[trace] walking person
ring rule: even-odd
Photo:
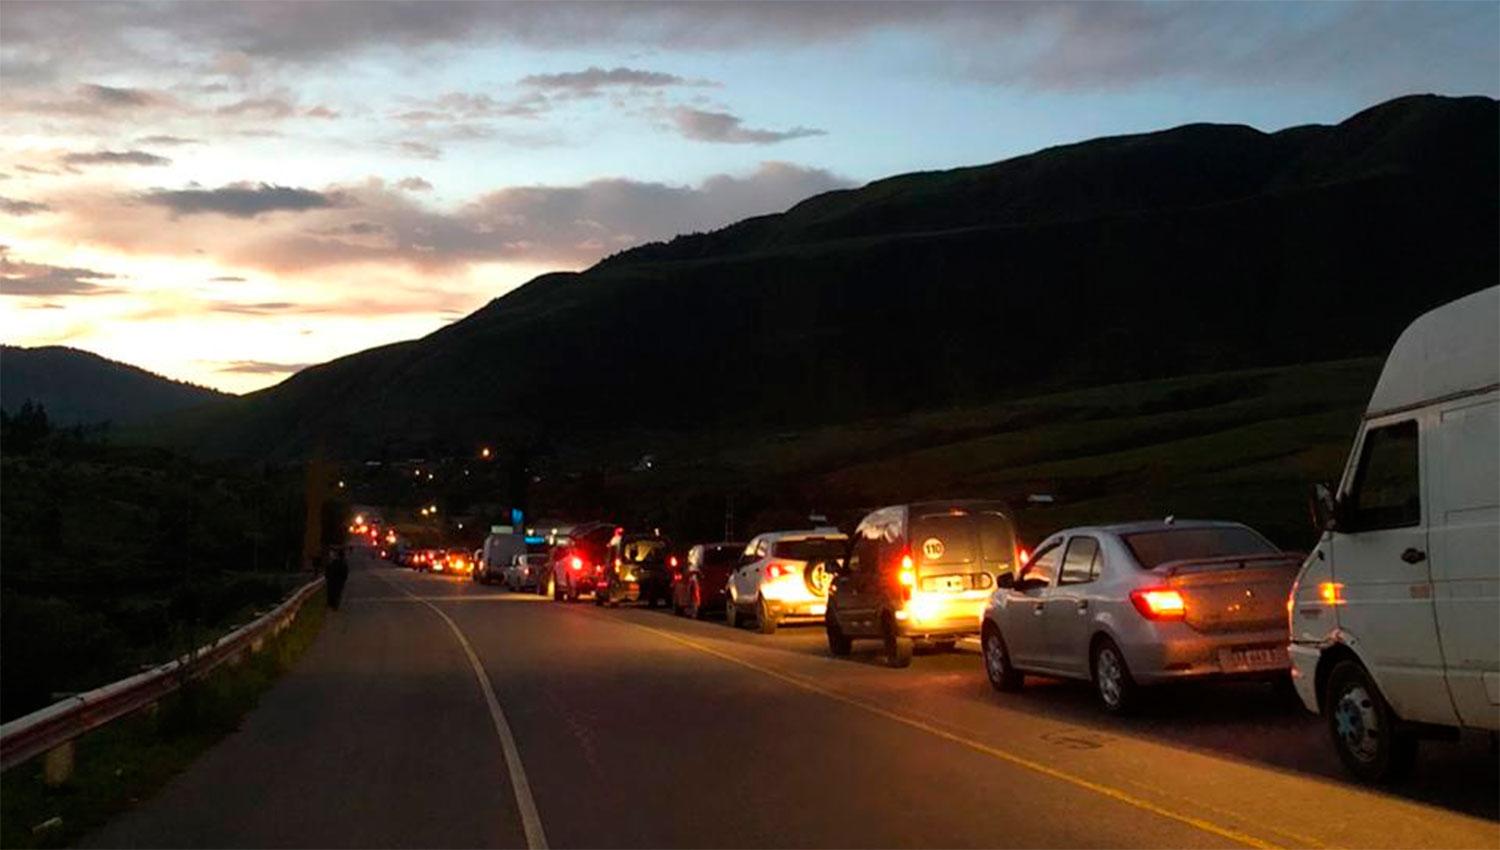
[[[348,578],[349,570],[345,552],[343,547],[334,547],[325,567],[325,577],[328,607],[332,610],[339,610],[343,591]]]

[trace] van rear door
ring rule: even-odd
[[[1447,681],[1456,711],[1465,726],[1493,730],[1500,729],[1500,643],[1496,639],[1496,620],[1500,610],[1500,399],[1495,392],[1448,403],[1433,418],[1427,437],[1432,505],[1429,535],[1434,604]]]

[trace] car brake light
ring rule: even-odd
[[[1319,584],[1319,594],[1320,598],[1325,604],[1332,605],[1343,605],[1346,601],[1343,596],[1343,592],[1344,584],[1339,582],[1323,582]],[[1291,604],[1289,599],[1289,610]]]
[[[911,554],[903,554],[898,575],[902,599],[907,600],[911,599],[916,580],[914,561]]]
[[[669,556],[668,563],[669,567],[676,568],[678,565],[678,560],[676,556]]]
[[[1136,589],[1130,593],[1131,602],[1143,617],[1152,620],[1177,620],[1185,617],[1185,603],[1179,592],[1170,588]]]
[[[583,560],[575,555],[570,561],[570,565],[573,570],[577,571],[583,569]]]
[[[766,566],[768,578],[774,580],[787,575],[791,575],[791,570],[788,566],[778,563],[773,563]]]
[[[1017,550],[1017,560],[1020,565],[1024,566],[1030,561],[1031,553],[1026,548],[1022,547]]]

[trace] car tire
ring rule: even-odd
[[[1405,779],[1414,767],[1417,748],[1417,737],[1412,731],[1405,729],[1363,666],[1359,662],[1346,659],[1338,663],[1330,674],[1324,700],[1331,738],[1341,760],[1352,775],[1364,782],[1386,784]]]
[[[1122,651],[1112,639],[1106,637],[1096,642],[1092,654],[1090,667],[1095,690],[1101,705],[1106,712],[1115,715],[1128,715],[1137,709],[1139,701],[1139,689],[1133,679]]]
[[[694,619],[703,619],[704,613],[701,598],[701,589],[699,585],[695,580],[689,583],[688,605],[684,607],[684,616]]]
[[[739,614],[737,606],[735,602],[732,598],[726,597],[725,616],[726,625],[732,629],[739,627]]]
[[[885,653],[887,665],[893,668],[905,668],[910,666],[914,651],[914,642],[911,638],[900,635],[892,618],[887,618],[884,623],[883,632]]]
[[[774,635],[779,625],[779,620],[771,611],[768,601],[762,596],[757,599],[756,611],[757,615],[757,628],[760,633],[766,635]]]
[[[852,640],[844,634],[836,619],[830,611],[825,618],[825,627],[830,653],[835,656],[842,657],[850,655],[852,648]]]
[[[986,624],[981,640],[981,647],[986,673],[992,687],[1001,692],[1015,692],[1021,690],[1024,685],[1024,675],[1012,665],[1005,643],[998,628],[991,624]]]

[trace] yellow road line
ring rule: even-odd
[[[418,597],[382,576],[380,580],[426,606],[439,616],[449,627],[466,655],[480,686],[501,745],[529,850],[547,850],[547,843],[540,818],[512,731],[505,717],[484,667],[461,629],[447,614],[426,599]]]
[[[948,731],[918,719],[894,712],[871,703],[850,697],[794,675],[782,672],[738,657],[676,634],[629,621],[632,626],[732,663],[772,677],[797,687],[922,731],[1001,760],[1073,785],[1134,807],[1259,850],[1283,850],[1280,846],[1244,832],[1201,818],[1175,811],[1124,791]]]

